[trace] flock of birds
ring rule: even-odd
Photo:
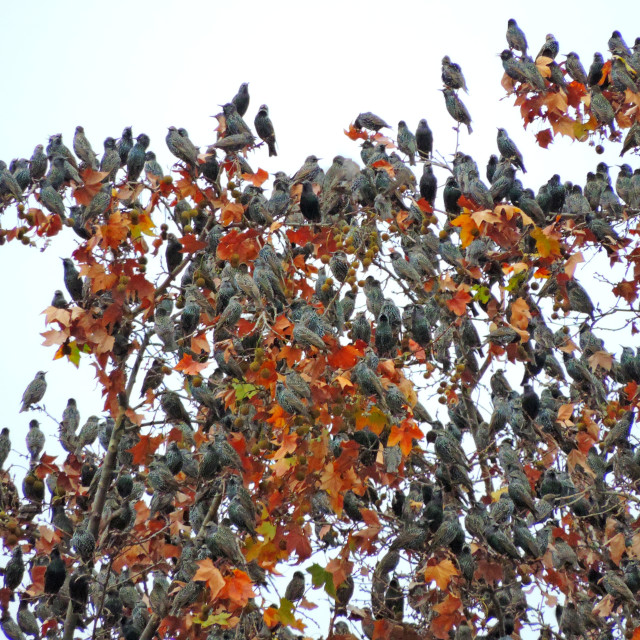
[[[385,502],[371,482],[363,495],[345,491],[343,516],[338,517],[327,492],[309,482],[296,500],[308,500],[318,545],[343,545],[350,527],[363,521],[363,508],[384,510],[389,540],[371,577],[369,614],[362,622],[363,632],[371,639],[374,619],[405,620],[405,601],[426,618],[429,610],[396,570],[403,555],[452,553],[462,578],[461,597],[486,606],[489,639],[509,637],[531,609],[515,568],[519,562],[537,563],[549,549],[554,570],[581,577],[557,611],[558,628],[568,637],[610,633],[612,621],[592,614],[594,601],[608,594],[631,621],[637,613],[640,567],[630,556],[619,567],[604,556],[584,571],[584,557],[567,543],[560,521],[568,513],[583,522],[588,543],[603,549],[606,522],[630,539],[633,521],[612,489],[640,481],[640,450],[630,440],[634,411],[607,414],[607,401],[631,382],[640,383],[640,353],[626,346],[608,369],[591,366],[591,359],[605,348],[595,326],[598,310],[578,280],[562,281],[560,258],[542,288],[523,279],[510,295],[524,298],[531,314],[529,342],[507,323],[505,311],[482,337],[474,314],[459,319],[447,305],[446,291],[423,288],[447,272],[458,285],[477,267],[492,300],[494,284],[506,285],[501,266],[536,250],[524,223],[519,228],[523,246],[506,248],[481,235],[462,249],[451,222],[460,214],[462,195],[483,210],[504,202],[516,205],[540,228],[560,217],[569,218],[610,255],[623,250],[628,242],[615,228],[640,207],[640,171],[624,163],[614,181],[602,161],[580,186],[553,176],[535,194],[515,176],[526,171],[522,154],[504,129],[497,130],[497,153],[489,159],[483,178],[475,159],[462,152],[455,153],[438,208],[432,132],[424,118],[414,133],[400,120],[395,153],[377,134],[390,125],[371,111],[357,116],[354,128],[371,132],[360,148],[362,164],[338,155],[325,172],[311,155],[293,176],[277,171],[269,198],[262,188],[228,179],[226,189],[244,208],[242,227],[263,228],[279,220],[292,229],[310,226],[315,235],[329,230],[336,249],[318,256],[312,243],[264,244],[253,261],[218,260],[217,249],[227,231],[216,221],[213,205],[198,206],[180,197],[170,211],[176,230],[203,238],[207,246],[186,260],[178,236],[164,229],[166,271],[173,276],[171,287],[156,300],[151,359],[139,392],[147,400],[155,393],[167,422],[181,431],[182,443],[171,442],[142,475],[130,450],[139,440],[139,432],[129,423],[118,443],[117,461],[97,536],[88,516],[103,472],[91,447],[97,439],[106,452],[117,423],[90,415],[82,427],[76,401],[70,398],[60,423],[59,444],[83,462],[80,481],[87,493],[73,497],[59,490],[55,473],[41,480],[36,471],[45,442],[38,421],[32,419],[26,441],[31,463],[22,485],[24,498],[37,508],[20,512],[23,523],[38,514],[49,487],[53,524],[63,541],[48,557],[34,556],[32,563],[45,562],[44,592],[31,612],[29,595],[23,592],[16,621],[5,607],[0,625],[10,640],[39,635],[39,622],[65,617],[70,598],[77,625],[86,623],[89,601],[106,628],[118,624],[125,640],[138,640],[153,619],[179,615],[203,596],[205,583],[193,579],[200,560],[209,558],[246,571],[255,584],[266,584],[266,572],[256,561],[246,562],[241,541],[256,536],[258,505],[242,481],[243,462],[228,437],[240,432],[248,443],[270,442],[270,425],[256,418],[256,402],[246,402],[235,412],[226,407],[219,394],[231,382],[262,371],[264,338],[283,313],[293,328],[276,344],[301,348],[306,357],[294,366],[279,360],[274,392],[257,391],[264,404],[275,401],[296,425],[316,422],[314,399],[318,383],[331,384],[335,373],[328,369],[312,377],[313,362],[342,340],[362,345],[364,354],[349,373],[358,393],[393,421],[407,419],[431,426],[427,439],[435,454],[403,456],[399,445],[388,446],[388,434],[347,427],[332,436],[329,456],[338,461],[347,443],[359,445],[357,468],[366,476],[382,447],[382,470],[391,475],[403,468],[407,483]],[[143,171],[152,190],[165,178],[146,134],[125,129],[120,139],[106,138],[100,162],[81,126],[76,128],[71,152],[58,133],[26,159],[0,164],[0,195],[5,206],[32,196],[86,240],[117,206],[133,211],[136,202],[118,202],[112,191],[122,171],[127,184],[140,181]],[[398,358],[411,341],[423,349],[443,379],[459,380],[463,372],[478,382],[485,371],[479,361],[488,347],[517,348],[525,372],[520,393],[501,369],[490,375],[490,409],[460,398],[448,406],[446,426],[384,374],[379,361]],[[176,540],[183,553],[172,570],[155,570],[148,591],[125,570],[117,574],[104,563],[96,572],[92,563],[96,550],[118,546],[135,525],[137,502],[150,491],[150,518],[168,517],[176,508],[176,494],[186,485],[196,494],[186,516],[190,529]],[[245,83],[219,116],[219,139],[202,155],[184,128],[169,127],[166,146],[192,177],[222,192],[222,163],[231,162],[241,174],[254,173],[240,152],[255,145],[255,136],[244,120],[250,101]],[[587,452],[583,473],[552,464],[533,481],[528,467],[539,459],[539,444],[552,438],[566,455],[576,448],[576,432],[558,425],[558,411],[575,402],[604,419],[609,432]],[[522,30],[510,19],[502,60],[508,75],[541,91],[564,86],[564,71],[555,62],[559,44],[549,35],[537,58],[550,58],[551,79],[539,78]],[[188,339],[214,326],[213,356],[218,368],[208,379],[186,375],[189,405],[163,382],[168,368],[190,351]],[[74,303],[99,316],[113,301],[110,291],[93,292],[70,258],[63,259],[64,283],[71,303],[57,290],[51,305],[63,309]],[[639,38],[631,51],[616,31],[608,44],[613,57],[610,80],[613,90],[637,90]],[[443,90],[448,114],[471,131],[471,117],[457,94],[467,86],[459,66],[446,55],[442,61]],[[272,637],[258,607],[247,607],[234,631],[213,628],[209,638]],[[104,172],[104,186],[87,205],[66,206],[65,188],[82,185],[86,169]],[[114,362],[122,367],[133,351],[135,324],[125,316],[112,326]],[[582,321],[575,337],[581,355],[573,355],[567,326],[554,331],[546,324],[547,300]],[[586,75],[576,54],[568,54],[565,72],[590,88],[594,113],[604,85],[593,66]],[[505,481],[500,497],[488,506],[476,497],[478,468]],[[504,579],[494,588],[477,578],[477,561],[495,554],[504,562]],[[21,546],[17,543],[4,572],[5,588],[18,590],[26,570]],[[271,155],[277,155],[275,135],[266,105],[260,107],[253,126]],[[23,394],[21,412],[39,407],[46,394],[45,372],[38,372]],[[293,295],[304,264],[319,260],[311,299]],[[335,591],[336,614],[345,615],[356,586],[351,575]],[[400,210],[407,215],[399,246],[383,256],[386,237]],[[296,604],[306,592],[304,573],[295,571],[284,597]],[[252,334],[238,338],[237,327],[242,318],[266,318]],[[4,466],[11,449],[8,428],[0,432],[0,460]],[[438,216],[424,213],[419,198],[447,217],[437,232]],[[456,627],[456,640],[470,639],[470,619]],[[401,294],[389,295],[379,274],[393,281]],[[622,153],[640,144],[629,132]],[[491,303],[478,301],[469,306],[477,315]],[[411,168],[418,158],[424,165],[419,181]],[[194,425],[208,435],[198,448]],[[378,271],[359,280],[358,271],[372,266]],[[216,500],[225,518],[210,517]],[[292,632],[283,626],[274,635],[287,639]],[[340,619],[334,630],[347,633],[350,628]],[[196,406],[204,424],[196,425]]]

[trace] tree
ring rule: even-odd
[[[58,358],[91,360],[104,395],[105,420],[92,415],[82,427],[72,399],[60,420],[60,454],[44,442],[35,419],[26,438],[31,461],[19,493],[10,474],[2,472],[2,537],[12,553],[5,568],[2,627],[8,637],[18,637],[9,602],[19,593],[18,625],[26,633],[126,637],[287,637],[287,629],[306,631],[301,609],[312,609],[322,588],[332,604],[326,633],[345,636],[344,616],[359,620],[369,638],[505,636],[540,628],[550,636],[548,608],[556,605],[556,626],[567,637],[613,632],[636,637],[640,539],[634,534],[640,459],[630,438],[638,397],[640,354],[625,346],[617,359],[597,334],[605,317],[621,317],[637,333],[638,254],[634,219],[640,208],[639,170],[623,167],[612,190],[606,164],[588,177],[584,191],[553,176],[534,196],[514,177],[525,161],[506,131],[498,130],[496,158],[489,161],[486,186],[473,159],[456,149],[451,164],[435,159],[429,124],[421,122],[415,134],[401,121],[395,141],[380,132],[389,125],[373,113],[360,113],[345,133],[359,145],[362,164],[337,156],[325,173],[312,155],[292,178],[276,173],[268,200],[262,187],[270,176],[249,166],[247,153],[275,153],[275,134],[265,107],[254,124],[263,147],[243,119],[249,99],[245,85],[219,116],[218,140],[201,153],[184,129],[169,128],[167,147],[178,160],[174,176],[164,176],[144,133],[107,140],[100,163],[82,127],[76,129],[71,152],[58,134],[26,160],[0,166],[4,221],[1,240],[46,247],[59,235],[75,233],[78,248],[64,262],[64,285],[45,312],[49,329],[43,334]],[[631,52],[615,33],[610,41],[611,60],[581,75],[574,56],[557,65],[558,46],[550,35],[535,61],[510,52],[527,50],[514,23],[509,25],[503,84],[515,97],[525,122],[550,122],[535,137],[545,148],[557,132],[581,141],[622,143],[623,154],[639,148],[637,108],[638,41]],[[609,260],[613,276],[614,304],[599,309],[577,278],[582,261]],[[458,92],[467,88],[460,67],[443,58],[445,108],[471,134],[471,118]],[[42,409],[47,377],[39,371],[22,398],[22,411]],[[274,602],[264,585],[285,563],[300,565]],[[7,430],[0,435],[2,464],[12,448]],[[355,590],[369,601],[367,609],[349,604]],[[440,206],[435,172],[446,180]],[[45,504],[51,507],[51,524],[42,516]],[[423,164],[419,182],[410,166]]]

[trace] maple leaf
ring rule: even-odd
[[[623,298],[631,305],[638,297],[638,283],[635,281],[629,281],[623,280],[615,286],[612,290],[614,294]]]
[[[257,172],[253,174],[249,174],[245,173],[241,174],[241,178],[246,181],[251,182],[252,186],[259,187],[269,178],[269,173],[263,169],[259,168]]]
[[[438,615],[432,622],[430,628],[434,635],[441,640],[448,640],[450,630],[461,621],[462,617],[459,611],[462,603],[460,599],[449,594],[444,601],[434,606],[433,609]]]
[[[211,559],[208,558],[203,560],[197,561],[198,569],[196,573],[193,577],[193,581],[205,581],[210,590],[210,601],[214,600],[218,595],[227,585],[224,578],[219,570],[214,565]]]
[[[237,229],[233,229],[225,234],[218,244],[217,251],[217,258],[223,260],[230,260],[235,257],[240,262],[249,262],[253,260],[257,257],[259,247],[255,239],[258,235],[257,230],[249,230],[241,232]]]
[[[584,262],[584,258],[581,252],[576,252],[567,259],[564,266],[564,272],[569,278],[573,278],[576,268],[578,264]]]
[[[174,368],[174,370],[183,372],[186,375],[196,375],[209,366],[211,362],[206,362],[202,363],[197,361],[194,361],[192,356],[189,354],[185,354],[182,358],[177,364]]]
[[[446,301],[446,304],[449,310],[453,312],[458,316],[462,316],[466,314],[466,306],[472,299],[472,297],[466,289],[461,288],[456,291],[454,296]]]
[[[149,463],[152,457],[164,439],[163,435],[154,436],[146,435],[141,435],[139,442],[128,450],[133,454],[133,464],[138,465],[145,465]]]
[[[336,351],[330,354],[327,358],[329,364],[336,369],[349,369],[355,365],[364,354],[363,350],[353,345],[347,345],[340,348]]]
[[[205,242],[198,240],[194,234],[186,234],[178,239],[183,248],[179,251],[182,253],[194,253],[203,249],[207,246]]]
[[[460,236],[463,248],[465,248],[471,244],[479,234],[479,229],[474,219],[468,213],[463,213],[456,217],[451,223],[454,226],[461,227]]]
[[[411,451],[413,447],[413,439],[419,440],[423,438],[423,434],[417,426],[412,422],[406,419],[401,426],[392,425],[388,441],[388,446],[391,447],[399,444],[404,455],[407,456]]]
[[[553,135],[551,129],[547,128],[535,134],[536,140],[540,147],[547,149],[549,145],[553,142]]]
[[[250,578],[245,572],[234,568],[232,577],[228,577],[225,581],[224,587],[220,591],[220,597],[229,599],[239,607],[244,607],[250,599],[255,597],[253,590],[253,584]]]
[[[353,124],[350,124],[348,130],[344,130],[345,135],[352,140],[356,141],[355,140],[359,139],[368,140],[368,135],[365,131],[360,129],[356,129]]]
[[[228,226],[234,223],[239,223],[242,219],[244,212],[244,208],[242,204],[233,202],[229,202],[221,209],[221,216],[220,220],[223,226]]]
[[[449,559],[445,559],[435,565],[427,566],[424,572],[425,583],[434,580],[439,589],[443,591],[447,589],[450,581],[453,576],[459,575],[459,572],[453,563]]]
[[[551,236],[551,234],[545,233],[545,230],[539,228],[535,228],[530,232],[531,236],[536,242],[536,250],[543,259],[551,256],[558,257],[561,255],[559,242],[558,242],[557,238]]]
[[[623,555],[626,551],[626,545],[625,538],[624,534],[620,532],[615,535],[606,542],[606,544],[609,548],[610,556],[612,561],[618,566],[620,565],[620,561]]]

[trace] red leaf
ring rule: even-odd
[[[183,246],[182,253],[193,253],[198,251],[206,247],[206,243],[198,240],[194,234],[185,234],[182,238],[178,239]]]
[[[153,437],[149,435],[141,435],[138,443],[128,450],[133,454],[133,465],[146,465],[157,449],[164,438],[164,436],[160,435]]]
[[[177,364],[174,368],[177,371],[181,371],[187,375],[196,375],[209,366],[211,362],[206,362],[202,363],[193,360],[192,356],[189,354],[185,354],[181,360]]]
[[[348,369],[354,366],[363,355],[363,351],[354,345],[346,345],[328,356],[327,359],[328,363],[333,367],[337,369]]]
[[[218,595],[226,585],[225,580],[221,573],[213,564],[212,560],[208,558],[197,562],[199,568],[193,578],[193,580],[205,581],[211,592],[209,597],[211,601],[215,600]]]
[[[313,236],[312,231],[310,226],[299,227],[297,230],[287,229],[286,234],[290,242],[299,246],[303,246],[310,241]]]
[[[541,131],[535,134],[536,140],[541,147],[546,149],[553,140],[553,135],[550,128]]]
[[[424,198],[420,198],[416,203],[420,209],[423,213],[433,213],[433,209],[431,204]]]
[[[393,425],[389,436],[388,443],[389,448],[399,443],[404,456],[407,456],[413,447],[413,439],[421,440],[423,436],[423,434],[415,424],[407,420],[406,420],[399,426]]]

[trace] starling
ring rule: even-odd
[[[293,340],[303,347],[305,348],[313,346],[322,351],[329,351],[329,347],[317,333],[305,325],[300,323],[296,323],[292,332],[292,336]]]
[[[168,311],[159,307],[156,310],[154,328],[156,334],[163,344],[164,350],[168,352],[172,352],[177,350],[178,346],[175,340],[175,327],[173,319]]]
[[[404,593],[400,587],[398,579],[394,577],[391,580],[385,593],[384,600],[385,607],[390,617],[398,622],[402,621],[404,614]]]
[[[463,576],[469,583],[472,582],[477,566],[472,554],[470,546],[466,543],[457,557],[457,561],[460,568],[460,571]]]
[[[158,358],[154,358],[153,363],[146,373],[142,383],[140,397],[144,397],[147,391],[150,390],[155,391],[160,385],[163,379],[163,370],[164,364],[162,360]]]
[[[40,371],[36,373],[35,378],[29,383],[22,396],[22,406],[19,412],[23,412],[31,408],[31,406],[40,402],[43,398],[45,394],[47,386],[45,379],[45,372]]]
[[[22,553],[21,545],[16,545],[13,550],[11,557],[4,569],[4,585],[6,589],[15,590],[20,585],[23,577],[25,568]]]
[[[216,149],[212,146],[208,146],[204,163],[200,165],[200,173],[209,183],[215,183],[219,174],[219,163],[216,156]]]
[[[56,547],[51,552],[49,564],[47,566],[44,576],[44,591],[48,594],[57,594],[62,587],[65,581],[67,572],[65,564],[61,557],[60,552]]]
[[[33,612],[29,608],[28,601],[23,599],[20,602],[17,615],[17,622],[20,629],[27,635],[39,638],[40,634],[40,628],[37,620]]]
[[[235,496],[231,501],[228,507],[228,515],[231,522],[241,530],[248,533],[255,538],[256,534],[254,515],[246,506],[238,496]]]
[[[105,185],[93,197],[85,210],[82,221],[83,225],[88,222],[96,220],[105,214],[110,208],[112,198],[110,185]]]
[[[73,140],[73,148],[75,153],[87,166],[93,170],[98,170],[97,154],[93,150],[89,141],[86,137],[83,126],[76,126],[75,133]]]
[[[525,384],[522,396],[522,408],[524,412],[531,420],[535,420],[540,408],[540,400],[536,392],[535,392],[530,384]]]
[[[165,253],[165,257],[168,273],[172,274],[181,263],[185,255],[181,252],[182,248],[182,244],[179,242],[174,234],[170,233],[167,236],[167,245]]]
[[[45,174],[47,169],[48,161],[47,155],[45,154],[43,145],[39,144],[35,148],[29,162],[29,170],[31,179],[34,181],[40,180]]]
[[[149,151],[145,152],[145,162],[144,169],[146,177],[150,180],[156,182],[162,179],[164,175],[161,165],[157,161],[155,152]]]
[[[288,584],[285,591],[284,598],[290,602],[295,603],[303,598],[305,590],[305,579],[304,574],[300,571],[295,571],[292,578]]]
[[[77,441],[76,454],[78,456],[84,447],[92,445],[98,436],[99,428],[99,423],[100,421],[98,416],[93,415],[90,416],[82,427],[78,435]]]
[[[120,167],[124,167],[127,163],[129,153],[133,146],[132,127],[125,127],[123,130],[122,135],[117,144],[117,151],[119,155],[120,161]]]
[[[275,134],[273,125],[269,116],[268,108],[266,104],[260,105],[260,107],[254,121],[254,126],[259,137],[267,144],[269,151],[269,157],[277,156]]]
[[[433,208],[437,192],[437,179],[435,176],[431,165],[425,162],[423,169],[423,173],[420,179],[419,186],[421,198],[424,198]]]
[[[285,387],[284,383],[276,381],[275,398],[277,402],[283,410],[292,415],[302,415],[309,419],[311,418],[308,410],[299,397],[292,391]]]
[[[359,114],[355,120],[354,125],[356,129],[368,129],[377,132],[383,128],[390,128],[390,126],[381,118],[371,112],[365,112]]]
[[[8,610],[4,610],[0,619],[0,627],[8,640],[25,640],[25,635],[12,617]]]
[[[301,398],[311,399],[311,391],[309,385],[303,377],[297,372],[289,369],[285,375],[287,387],[297,394]]]
[[[306,158],[302,167],[296,172],[291,180],[292,184],[304,183],[306,181],[318,184],[322,184],[324,180],[324,171],[318,166],[318,159],[315,155],[311,155]]]
[[[44,447],[45,441],[45,435],[40,429],[38,421],[34,419],[29,422],[29,430],[26,437],[27,449],[30,454],[32,462],[37,461]]]
[[[74,265],[72,260],[69,258],[63,258],[64,278],[65,286],[71,297],[76,302],[80,302],[83,298],[83,288],[82,281],[77,270]]]
[[[132,147],[128,154],[126,163],[127,167],[127,181],[132,182],[137,182],[144,167],[146,150],[149,145],[150,141],[149,137],[143,133],[136,137],[136,142]]]
[[[65,434],[69,435],[73,435],[79,426],[80,416],[75,399],[69,398],[66,406],[63,412],[61,424],[61,427]]]
[[[479,177],[478,173],[475,169],[469,170],[469,178],[467,187],[468,191],[468,195],[472,198],[477,205],[487,209],[493,210],[494,202],[490,191]]]
[[[526,174],[526,170],[523,163],[523,158],[521,153],[518,149],[513,141],[509,137],[505,129],[499,127],[497,138],[497,145],[501,155],[510,160],[515,166],[519,168]]]
[[[451,215],[456,215],[460,213],[461,209],[457,202],[462,194],[462,193],[456,180],[453,176],[449,176],[446,181],[443,191],[443,198],[446,212]]]
[[[536,57],[536,60],[541,57],[545,57],[555,59],[558,54],[559,50],[559,46],[558,42],[552,34],[547,34],[545,40],[544,44]]]
[[[515,58],[510,50],[503,50],[500,55],[503,68],[507,76],[516,82],[524,83],[529,82],[529,75],[523,63],[519,60]],[[546,84],[542,77],[542,83],[546,88]]]
[[[220,525],[210,524],[205,540],[206,545],[215,557],[225,558],[239,567],[245,567],[245,559],[240,549],[236,536],[230,528],[224,525]]]
[[[596,85],[591,87],[591,110],[599,126],[608,125],[614,131],[614,126],[613,122],[615,117],[615,113],[611,104],[603,94],[600,86]]]
[[[397,342],[391,325],[389,316],[385,313],[381,313],[377,321],[375,337],[375,344],[377,352],[381,356],[393,356],[397,346]]]
[[[360,340],[364,341],[365,343],[369,344],[371,336],[371,326],[364,313],[365,312],[358,312],[355,319],[352,322],[352,338],[354,342]]]
[[[118,170],[121,167],[120,156],[116,147],[116,140],[112,137],[107,137],[104,141],[103,145],[104,147],[104,153],[100,163],[100,171],[108,173],[107,179],[110,181],[114,181]]]
[[[173,421],[183,421],[191,426],[191,421],[190,417],[177,393],[173,391],[166,390],[162,392],[160,399],[160,404],[165,413],[168,420]]]
[[[311,182],[307,181],[303,183],[303,189],[300,198],[300,210],[305,219],[310,222],[320,223],[322,219],[320,209],[319,201],[317,196],[313,190],[313,186]]]
[[[466,107],[452,89],[446,88],[442,90],[445,98],[446,107],[448,112],[453,119],[460,124],[466,124],[469,134],[472,134],[471,121],[471,117]]]
[[[468,92],[465,79],[460,66],[456,63],[451,62],[449,56],[444,56],[442,60],[442,80],[446,88],[455,90],[458,89],[463,89],[467,94]]]
[[[577,53],[571,51],[567,56],[565,67],[568,73],[573,80],[587,86],[587,75],[583,66]]]
[[[415,164],[415,155],[417,151],[417,144],[416,137],[408,128],[405,121],[401,120],[398,124],[398,134],[397,138],[398,148],[409,157],[409,162],[413,167]]]
[[[431,157],[433,150],[433,134],[428,124],[426,119],[420,119],[415,135],[415,140],[418,153],[421,159],[426,159]]]
[[[508,19],[508,28],[506,34],[507,43],[510,49],[514,49],[520,52],[524,55],[526,55],[528,46],[526,38],[524,33],[518,25],[515,19]]]
[[[635,94],[638,90],[636,83],[629,71],[627,70],[628,66],[627,62],[622,58],[618,56],[614,56],[610,76],[612,81],[613,87],[616,91],[623,92],[628,90]]]
[[[147,477],[148,483],[153,490],[166,493],[178,491],[179,486],[167,464],[160,460],[153,460],[149,466],[149,472]]]
[[[191,167],[197,167],[198,163],[197,157],[198,155],[198,149],[191,141],[186,130],[182,128],[178,129],[174,126],[168,127],[168,133],[165,139],[170,152],[176,157]]]
[[[353,577],[349,575],[336,587],[335,598],[336,605],[335,614],[336,616],[343,615],[347,615],[347,610],[346,608],[354,593],[354,582]]]
[[[484,535],[490,547],[500,554],[505,555],[517,560],[521,560],[521,557],[516,547],[503,530],[499,529],[494,524],[490,524],[485,527]]]
[[[248,90],[248,83],[242,83],[239,88],[238,91],[231,101],[235,106],[238,113],[242,118],[245,115],[248,109],[250,98]]]
[[[632,55],[631,51],[618,30],[614,30],[608,42],[608,48],[611,53],[615,56],[620,56],[626,58],[630,58]]]

